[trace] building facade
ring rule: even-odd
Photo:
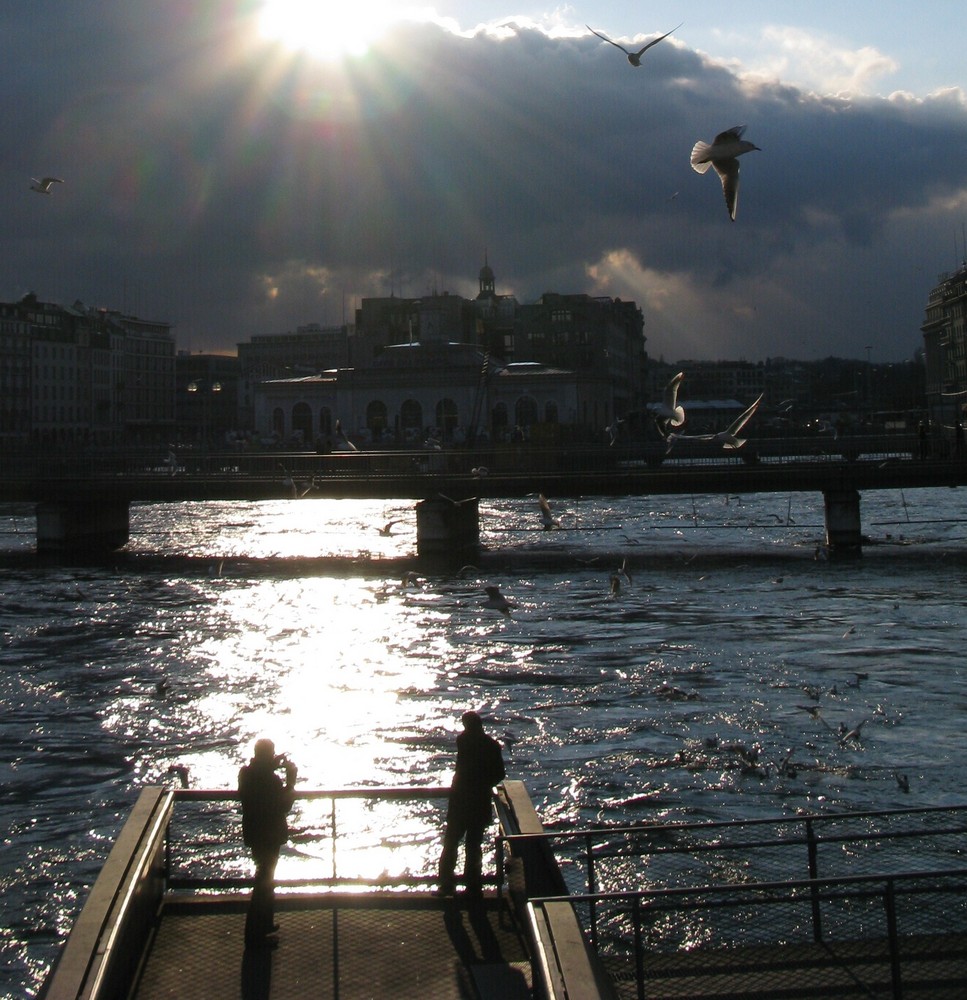
[[[926,401],[929,420],[938,434],[948,442],[953,441],[955,425],[967,420],[967,261],[957,272],[941,275],[937,285],[929,293],[924,322],[921,329],[923,335],[926,382]]]
[[[33,293],[16,302],[0,303],[0,442],[10,446],[69,447],[79,445],[94,446],[160,440],[171,434],[175,419],[174,342],[169,325],[77,303],[69,307],[41,301]]]

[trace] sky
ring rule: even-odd
[[[882,363],[909,359],[920,347],[926,297],[941,273],[957,270],[967,253],[967,13],[953,2],[785,2],[585,2],[545,8],[516,0],[420,4],[307,0],[25,0],[0,4],[0,84],[6,97],[0,157],[0,301],[33,292],[46,301],[93,304],[171,323],[179,350],[232,352],[253,335],[351,322],[361,297],[444,292],[474,297],[485,258],[496,275],[496,290],[530,303],[550,291],[634,299],[643,311],[647,352],[662,360],[856,357]],[[688,163],[692,146],[738,124],[759,149],[742,155],[737,217],[731,221],[714,171],[699,175]],[[633,49],[674,28],[633,68],[619,49],[592,35],[586,25]],[[29,190],[32,177],[61,177],[46,195]]]

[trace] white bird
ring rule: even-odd
[[[499,611],[507,617],[511,617],[511,611],[516,606],[500,593],[499,587],[495,586],[486,586],[484,589],[488,596],[483,606],[492,609]]]
[[[315,477],[308,481],[295,481],[284,465],[281,463],[277,463],[284,474],[282,485],[290,497],[294,499],[302,498],[315,488]]]
[[[552,511],[548,502],[541,492],[538,496],[538,500],[540,508],[542,525],[542,530],[551,530],[556,528],[560,528],[560,522],[553,517]]]
[[[476,478],[482,478],[488,475],[489,471],[488,467],[482,466],[478,466],[471,469],[471,474]]]
[[[659,404],[648,407],[658,419],[664,422],[664,431],[669,427],[677,427],[682,425],[685,420],[684,408],[678,404],[677,398],[679,387],[684,378],[684,372],[678,372],[665,387],[663,401]]]
[[[724,450],[738,450],[746,443],[746,439],[739,438],[738,435],[756,412],[760,404],[764,394],[760,394],[758,398],[724,430],[716,433],[697,435],[681,435],[672,433],[667,436],[669,448],[678,440],[702,441],[720,444]]]
[[[649,48],[655,45],[683,25],[680,24],[664,34],[654,39],[635,52],[630,51],[623,46],[604,35],[587,25],[586,26],[592,33],[601,39],[618,48],[625,53],[629,62],[632,66],[638,68],[641,64],[641,57]]]
[[[740,125],[719,133],[711,144],[701,140],[694,145],[690,158],[691,165],[696,172],[704,174],[711,165],[721,179],[725,199],[730,218],[734,221],[736,214],[737,199],[739,180],[739,165],[737,157],[747,152],[761,149],[750,142],[742,139],[746,126]]]
[[[65,182],[61,179],[56,177],[47,176],[42,178],[31,178],[32,183],[29,190],[44,194],[50,193],[53,184],[57,183],[61,184]]]

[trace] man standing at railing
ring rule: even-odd
[[[275,871],[281,847],[289,838],[287,818],[295,797],[294,786],[297,775],[297,766],[283,755],[276,756],[274,743],[268,739],[258,739],[251,761],[240,769],[238,788],[242,809],[243,841],[250,848],[256,867],[254,884],[245,924],[245,943],[247,948],[275,948],[278,926],[274,922],[274,891]],[[276,772],[281,768],[285,771],[285,783]]]
[[[480,716],[473,710],[461,715],[464,731],[457,736],[457,759],[449,797],[443,848],[439,865],[439,895],[453,895],[455,888],[454,871],[460,839],[464,839],[465,855],[464,878],[467,895],[480,896],[482,889],[482,843],[484,834],[492,819],[492,791],[494,786],[504,778],[505,770],[500,744],[485,733]]]

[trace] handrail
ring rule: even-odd
[[[797,960],[815,978],[821,966],[841,963],[837,955],[849,951],[851,964],[887,967],[891,996],[897,1000],[904,995],[903,961],[910,963],[909,978],[924,978],[935,988],[938,982],[932,975],[949,977],[962,986],[961,972],[940,969],[954,949],[944,935],[965,934],[964,908],[936,905],[954,893],[960,899],[967,887],[967,868],[951,870],[765,882],[719,884],[533,898],[528,903],[529,919],[535,920],[537,912],[566,902],[573,907],[586,904],[591,911],[603,908],[620,919],[631,920],[631,928],[622,923],[621,940],[630,941],[637,998],[646,998],[646,961],[655,976],[661,976],[664,961],[677,962],[683,956],[680,939],[663,951],[650,937],[646,946],[646,932],[657,925],[666,931],[677,915],[687,937],[688,916],[695,913],[704,929],[712,912],[753,908],[755,920],[728,919],[727,926],[755,927],[749,961],[762,964],[763,945],[799,946],[798,956],[776,953],[776,963],[794,970]],[[775,939],[764,943],[759,928],[773,927],[763,908],[791,905],[808,908],[839,906],[838,936],[833,937],[814,926],[812,943],[819,951],[808,953],[809,942],[796,939],[808,928],[808,921],[792,922],[793,930],[775,931]],[[735,942],[714,941],[685,949],[695,960],[679,967],[686,976],[713,976],[727,971],[738,947]],[[853,913],[858,903],[882,901],[881,933],[870,935],[871,923]],[[917,898],[917,903],[903,914],[906,929],[900,929],[900,907],[905,900]],[[592,928],[590,945],[601,955],[603,946]],[[843,929],[853,920],[859,932],[844,938]],[[931,897],[940,915],[929,917]],[[928,968],[931,961],[940,963],[936,971]],[[921,945],[909,945],[910,939],[920,939]]]
[[[340,874],[337,864],[337,845],[346,843],[347,834],[339,829],[337,802],[349,800],[365,800],[391,802],[446,800],[450,794],[449,786],[360,786],[318,789],[297,789],[294,794],[295,801],[309,802],[328,801],[330,805],[328,820],[328,837],[323,830],[323,843],[330,843],[331,865],[328,875],[318,869],[300,878],[277,878],[274,885],[281,890],[314,887],[365,886],[384,889],[394,886],[428,886],[438,883],[436,868],[415,874],[389,874],[385,870],[376,876]],[[176,809],[168,828],[165,859],[167,885],[172,890],[214,889],[227,891],[251,887],[255,878],[251,875],[191,872],[191,865],[206,862],[204,857],[191,858],[175,857],[175,841],[184,813]],[[176,803],[239,803],[238,792],[233,789],[213,789],[177,788],[173,792]],[[237,840],[238,863],[248,865],[240,835]],[[499,872],[484,874],[484,882],[495,885],[501,877]]]

